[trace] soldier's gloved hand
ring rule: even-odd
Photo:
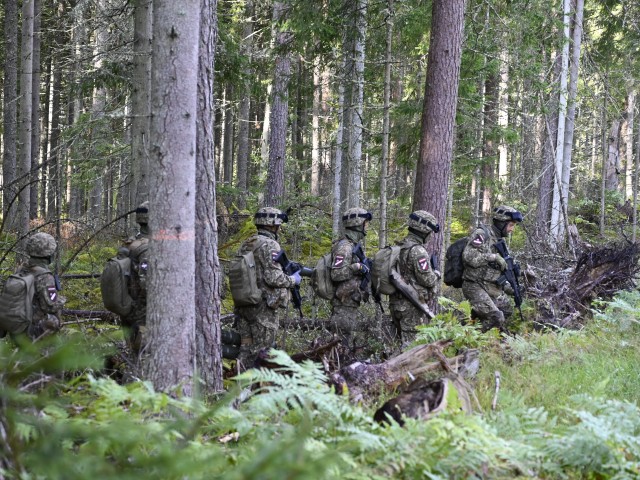
[[[299,271],[295,271],[291,276],[288,277],[293,280],[294,280],[295,284],[295,285],[299,285],[301,281],[301,277]]]
[[[433,271],[436,275],[439,280],[441,277],[441,272],[438,270],[434,269]]]
[[[500,271],[503,271],[507,269],[507,263],[505,259],[500,255],[499,254],[495,254],[495,260],[494,260],[498,265],[500,269]]]
[[[507,295],[512,296],[514,295],[514,291],[513,288],[509,282],[506,282],[503,287],[503,290]]]
[[[361,263],[360,264],[360,272],[363,276],[367,275],[370,271],[370,270],[365,264]]]

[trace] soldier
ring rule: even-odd
[[[402,241],[396,243],[402,247],[398,259],[398,270],[403,279],[414,287],[419,295],[420,302],[427,303],[433,295],[437,284],[440,278],[440,272],[432,267],[429,254],[424,246],[431,232],[439,232],[440,228],[434,216],[423,210],[417,210],[409,215],[407,224],[409,233]],[[428,323],[428,319],[425,314],[406,298],[398,289],[389,299],[391,315],[396,332],[397,340],[404,346],[414,340],[416,332],[415,326]]]
[[[354,248],[365,238],[368,225],[372,218],[372,214],[361,208],[352,208],[344,212],[342,219],[344,230],[344,236],[333,244],[332,253],[331,279],[336,287],[335,295],[332,301],[331,323],[341,337],[344,343],[348,345],[354,331],[360,330],[358,315],[357,311],[360,304],[368,300],[368,288],[363,289],[363,280],[369,273],[369,269],[354,252]]]
[[[34,340],[46,334],[60,330],[60,314],[66,299],[58,293],[58,282],[48,267],[52,262],[57,245],[55,239],[47,233],[40,232],[34,234],[26,241],[26,252],[29,257],[27,263],[20,268],[16,274],[22,276],[33,275],[34,292],[32,302],[32,317],[23,316],[21,320],[14,319],[13,323],[3,321],[2,329],[14,334],[26,333],[30,338]],[[24,305],[24,297],[20,298],[14,297],[19,305],[4,304],[2,308],[16,311]],[[4,288],[10,291],[14,289],[7,284]],[[10,294],[3,298],[3,302],[11,298]]]
[[[479,226],[471,235],[462,255],[464,265],[463,282],[462,290],[465,297],[472,304],[472,314],[481,320],[483,331],[496,327],[504,331],[507,327],[506,323],[514,311],[507,294],[514,294],[508,283],[498,282],[502,273],[507,267],[507,263],[501,255],[496,252],[494,245],[500,239],[509,235],[514,229],[516,224],[522,221],[522,214],[514,208],[507,206],[499,206],[494,209],[492,227],[488,227],[483,225]]]
[[[145,201],[135,209],[135,220],[139,227],[139,233],[133,238],[127,240],[125,246],[128,250],[131,261],[131,274],[129,288],[129,293],[133,301],[133,308],[127,316],[120,318],[127,334],[127,338],[132,352],[137,355],[142,348],[144,332],[146,323],[147,289],[148,259],[147,255],[150,236],[150,231],[148,223],[149,215],[149,202]]]
[[[286,307],[290,295],[288,290],[301,282],[301,278],[298,272],[288,277],[283,271],[281,265],[274,260],[281,250],[280,246],[277,240],[280,226],[288,221],[287,215],[276,208],[262,207],[254,216],[254,223],[257,228],[257,233],[244,242],[239,249],[239,255],[252,251],[255,259],[257,287],[262,291],[262,300],[256,305],[235,307],[236,323],[235,327],[242,337],[240,352],[238,359],[240,371],[253,366],[257,353],[264,348],[274,347],[279,323],[278,309]]]

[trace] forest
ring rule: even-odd
[[[35,339],[10,335],[0,339],[0,479],[232,478],[631,479],[640,478],[640,339],[639,244],[637,230],[640,135],[637,94],[640,77],[640,2],[627,0],[6,0],[2,1],[2,40],[0,281],[4,284],[27,257],[29,237],[44,231],[58,242],[51,268],[66,299],[58,332]],[[430,211],[440,225],[424,246],[442,266],[447,248],[488,220],[499,205],[511,205],[524,217],[507,242],[522,271],[522,302],[507,333],[481,329],[460,289],[439,283],[430,307],[436,315],[401,352],[389,351],[389,297],[359,308],[371,326],[365,358],[342,351],[326,328],[332,304],[319,297],[308,279],[302,278],[300,313],[290,303],[280,320],[276,349],[263,353],[261,367],[238,373],[236,362],[224,355],[224,336],[234,329],[234,303],[229,292],[229,268],[243,242],[255,233],[254,212],[263,207],[276,207],[289,216],[277,239],[289,258],[312,269],[342,234],[341,214],[349,208],[365,208],[372,216],[365,244],[368,256],[404,237],[410,212]],[[138,230],[136,210],[148,201],[150,228],[145,351],[134,359],[118,316],[104,309],[99,280],[105,265]],[[439,387],[439,404],[385,417],[385,406],[404,401],[426,382]]]

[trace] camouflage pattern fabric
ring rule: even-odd
[[[35,276],[35,290],[33,302],[33,318],[27,332],[30,338],[35,339],[39,337],[47,331],[57,331],[60,327],[60,317],[62,309],[66,301],[64,297],[58,294],[54,277],[47,267],[49,261],[39,258],[30,258],[27,265],[20,270],[25,273],[30,272]]]
[[[127,316],[121,317],[121,322],[125,330],[127,341],[133,353],[138,355],[144,344],[144,334],[146,322],[147,299],[146,280],[147,270],[146,266],[149,237],[148,233],[140,233],[132,240],[126,243],[132,263],[131,279],[129,287],[129,293],[133,300],[133,307],[131,311]]]
[[[327,327],[338,335],[344,345],[350,348],[354,346],[354,344],[358,347],[363,347],[367,345],[371,330],[365,323],[365,319],[361,318],[358,307],[339,305],[333,307],[332,313],[329,321],[330,325]]]
[[[478,227],[471,235],[462,256],[464,264],[464,281],[462,289],[464,296],[471,304],[474,314],[481,322],[484,330],[496,327],[502,329],[506,329],[506,322],[514,311],[509,298],[498,284],[497,279],[501,276],[501,271],[495,261],[497,254],[493,247],[500,237],[500,233],[493,227]]]
[[[333,308],[344,306],[357,308],[363,301],[367,301],[367,297],[366,292],[361,292],[360,285],[362,281],[361,268],[358,258],[353,253],[353,249],[358,242],[348,236],[336,242],[335,242],[332,248],[332,256],[331,279],[336,286],[336,293],[332,303]]]
[[[286,307],[290,296],[289,289],[295,285],[295,281],[284,273],[280,264],[273,260],[281,249],[273,233],[262,229],[258,229],[258,234],[252,236],[241,245],[239,253],[244,254],[253,250],[256,267],[256,274],[258,286],[262,291],[262,302],[256,306],[244,307],[235,307],[234,312],[236,316],[236,328],[243,338],[243,344],[241,348],[240,359],[245,368],[250,368],[258,351],[262,348],[273,346],[279,323],[277,309]]]
[[[405,239],[397,243],[402,249],[398,258],[399,271],[404,280],[415,287],[420,296],[420,300],[425,303],[431,300],[435,292],[439,277],[431,267],[429,254],[424,246],[421,238],[411,233]],[[416,332],[415,326],[428,323],[426,316],[418,309],[399,291],[389,296],[389,302],[392,320],[394,324],[399,341],[406,345],[414,340]]]

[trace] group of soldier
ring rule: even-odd
[[[276,257],[282,249],[278,242],[279,229],[288,219],[286,213],[271,207],[263,207],[254,214],[254,222],[257,232],[241,244],[239,253],[254,252],[257,285],[262,293],[262,300],[256,305],[234,307],[235,327],[241,339],[238,361],[241,368],[251,367],[260,349],[274,346],[280,323],[280,316],[290,297],[289,290],[301,283],[300,273],[286,274]],[[505,331],[513,309],[510,297],[514,293],[502,274],[508,264],[495,248],[499,240],[508,236],[522,219],[521,213],[508,205],[494,208],[492,225],[480,225],[469,236],[462,255],[464,266],[462,293],[472,306],[472,317],[478,319],[484,331],[495,327]],[[338,335],[345,345],[365,344],[371,334],[358,311],[361,304],[368,301],[370,293],[364,278],[370,275],[371,263],[363,255],[362,245],[373,215],[363,208],[350,208],[342,214],[343,236],[332,244],[330,278],[336,288],[331,303],[331,316],[326,326]],[[36,277],[32,324],[23,327],[23,332],[34,338],[58,329],[64,298],[59,295],[57,282],[48,268],[56,249],[56,242],[50,234],[39,232],[29,238],[25,247],[30,258],[20,271],[33,273]],[[435,217],[427,211],[417,209],[407,217],[407,235],[399,243],[398,271],[406,283],[412,284],[424,304],[432,300],[442,277],[425,246],[431,234],[439,232],[440,227]],[[149,205],[145,202],[136,209],[136,221],[140,228],[139,233],[125,244],[133,263],[129,289],[135,305],[130,314],[121,319],[131,349],[135,354],[141,350],[146,314],[146,255],[150,234],[148,223]],[[424,312],[398,290],[388,297],[397,346],[405,346],[415,338],[417,326],[429,322]]]
[[[300,284],[301,278],[299,274],[286,275],[281,265],[273,260],[281,249],[278,240],[279,228],[288,220],[286,214],[276,208],[264,207],[257,211],[253,220],[258,231],[240,246],[240,255],[250,250],[254,253],[258,286],[263,291],[263,301],[253,307],[235,307],[236,327],[242,338],[238,362],[245,367],[251,366],[258,352],[274,345],[279,325],[279,312],[287,303],[289,289]],[[464,266],[462,293],[472,306],[472,316],[478,320],[485,331],[495,327],[505,331],[513,309],[509,296],[514,292],[502,274],[508,265],[495,247],[499,240],[509,235],[522,220],[522,214],[510,206],[501,206],[494,209],[491,226],[480,225],[469,237],[462,255]],[[361,208],[350,208],[342,216],[343,236],[332,244],[330,277],[335,286],[335,293],[331,301],[331,316],[326,326],[339,335],[345,345],[363,343],[371,333],[358,311],[362,303],[367,301],[370,293],[362,279],[369,274],[370,264],[356,253],[366,236],[373,214]],[[409,215],[407,221],[408,234],[396,244],[401,247],[398,262],[398,270],[403,279],[414,287],[423,303],[429,302],[437,292],[441,274],[435,267],[425,245],[431,234],[439,232],[440,227],[435,217],[427,211],[417,210]],[[415,338],[417,326],[428,322],[425,312],[399,290],[389,296],[389,302],[396,343],[401,346],[407,345]]]

